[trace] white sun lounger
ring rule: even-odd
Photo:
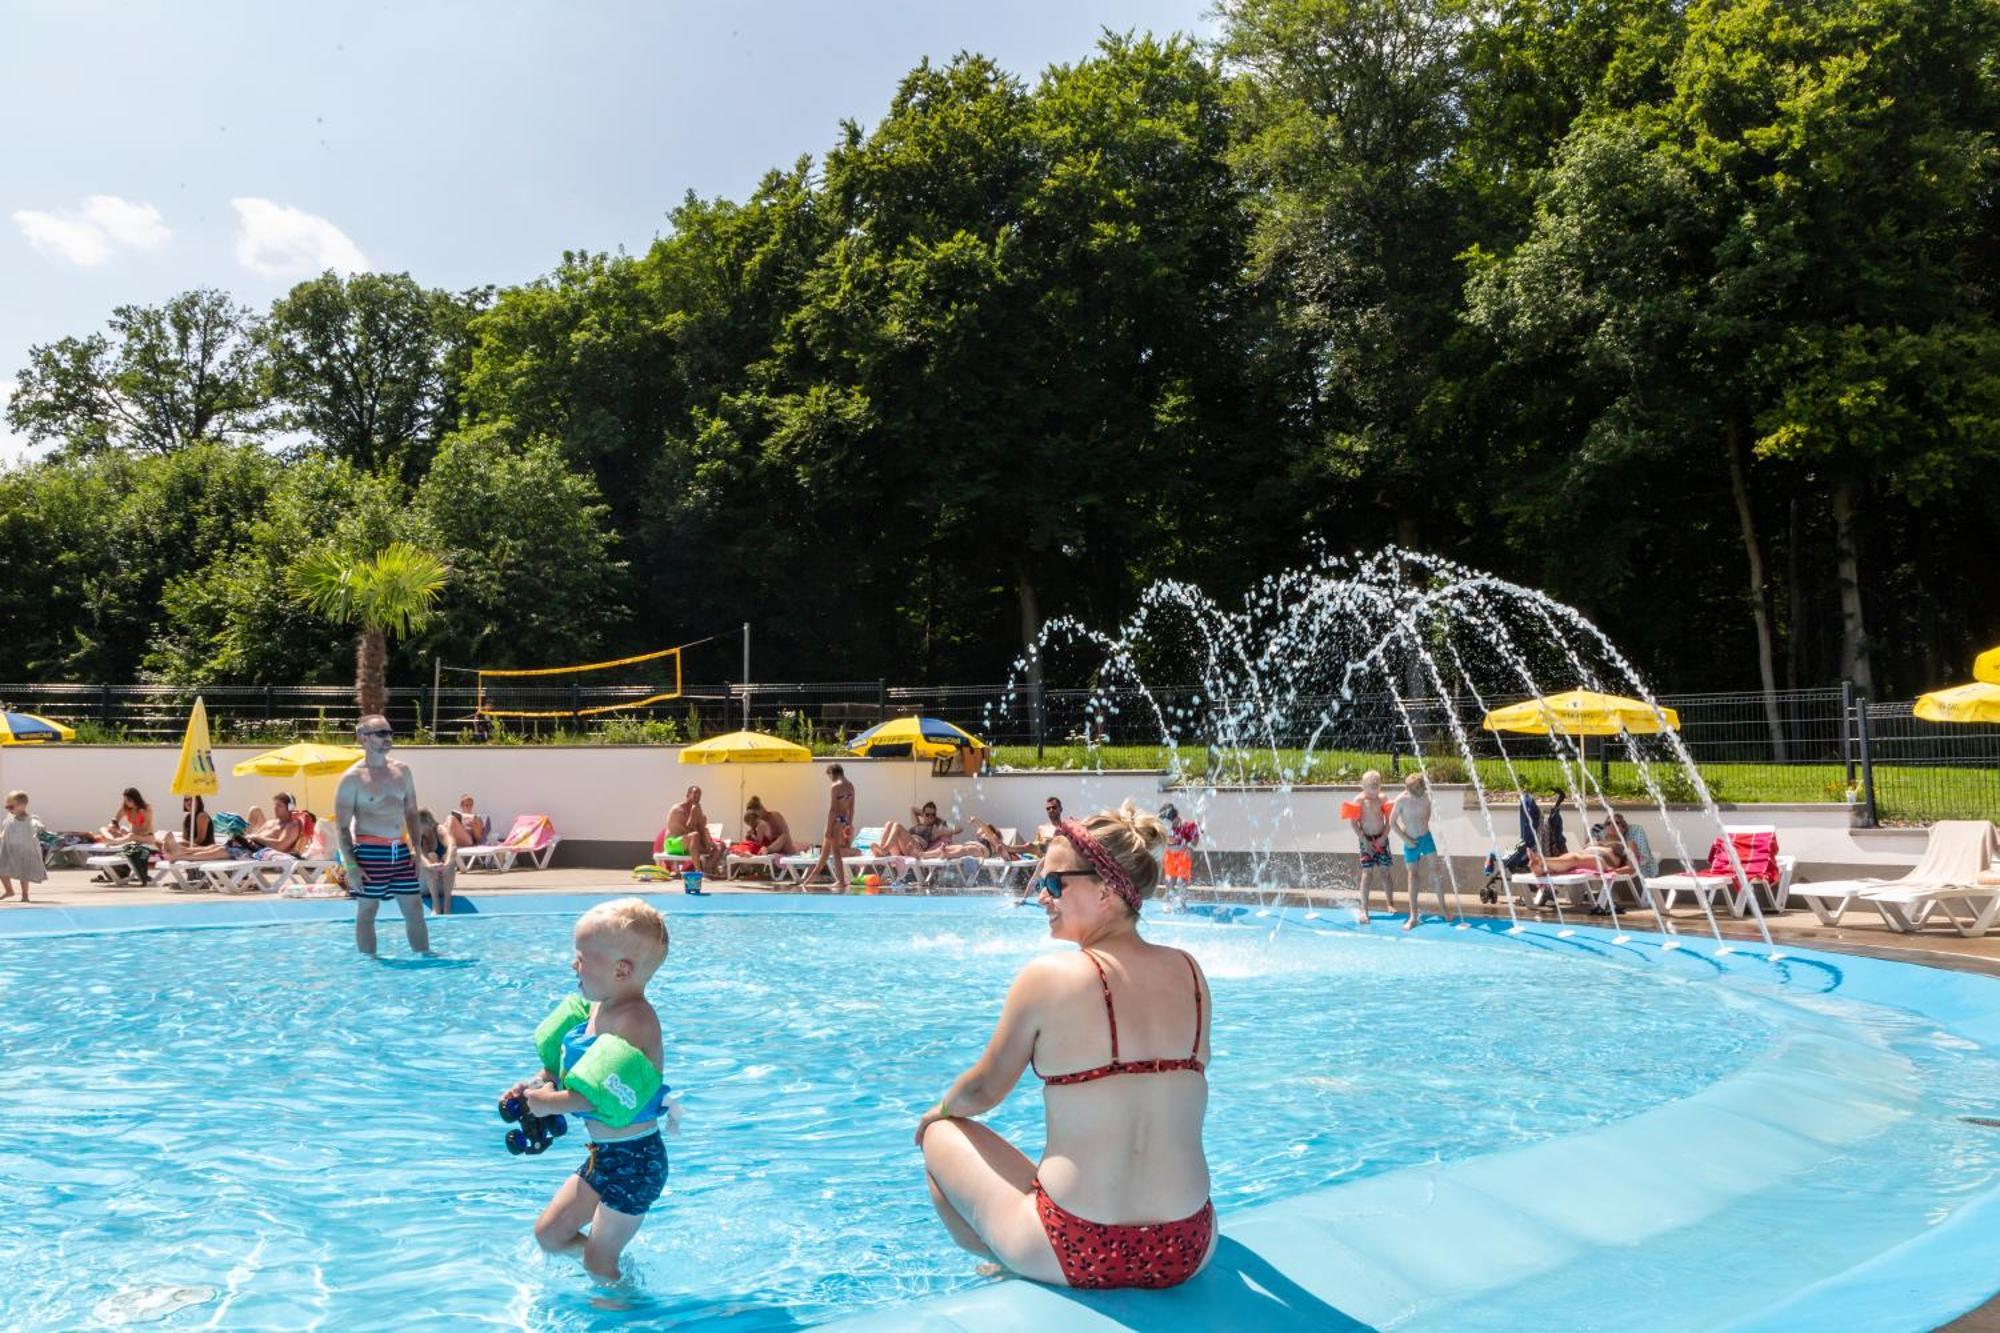
[[[1995,828],[1989,821],[1940,821],[1932,826],[1923,857],[1907,874],[1897,880],[1860,879],[1791,885],[1791,895],[1803,898],[1823,924],[1836,926],[1849,908],[1864,902],[1874,907],[1890,930],[1905,932],[1919,929],[1935,910],[1942,910],[1961,934],[1985,932],[1997,923],[1990,901],[2000,898],[2000,884],[1980,883],[1994,862]]]
[[[137,879],[131,861],[122,855],[106,853],[87,857],[85,863],[87,867],[101,873],[108,882],[115,884],[137,884]]]
[[[671,874],[698,868],[698,857],[684,853],[670,853],[662,850],[653,854],[652,859],[657,866]],[[710,822],[705,828],[712,843],[722,845],[722,823]],[[727,870],[727,857],[725,857],[725,874]]]
[[[1670,912],[1681,894],[1686,894],[1692,902],[1713,911],[1715,899],[1719,896],[1729,913],[1739,918],[1748,916],[1750,911],[1749,894],[1758,894],[1767,911],[1776,912],[1788,910],[1797,863],[1796,856],[1782,854],[1776,857],[1780,877],[1775,884],[1759,879],[1749,879],[1747,893],[1734,876],[1703,871],[1651,877],[1644,882],[1662,912]]]
[[[523,821],[545,819],[541,816],[524,815],[517,818],[507,837],[497,843],[458,847],[455,854],[462,871],[489,869],[500,873],[513,869],[519,859],[524,857],[536,870],[546,870],[563,837],[550,826],[548,842],[539,847],[530,846],[522,836]]]
[[[1553,906],[1557,893],[1563,893],[1572,907],[1581,910],[1597,905],[1609,894],[1620,888],[1628,889],[1636,895],[1638,891],[1637,877],[1630,869],[1609,873],[1579,870],[1550,875],[1515,874],[1511,876],[1511,883],[1529,885],[1534,891],[1533,904]]]
[[[760,867],[767,871],[774,883],[780,878],[780,864],[784,858],[783,854],[773,853],[746,854],[730,852],[724,856],[724,878],[735,879],[739,870]]]

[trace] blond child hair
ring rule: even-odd
[[[654,907],[637,897],[627,897],[598,904],[585,912],[578,923],[587,933],[615,933],[630,941],[633,950],[631,959],[641,980],[650,976],[665,960],[669,947],[669,933],[664,916]]]

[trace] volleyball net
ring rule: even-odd
[[[481,717],[522,719],[587,717],[639,709],[681,697],[683,688],[682,653],[687,644],[648,653],[596,663],[525,669],[472,668],[477,686],[475,713]]]

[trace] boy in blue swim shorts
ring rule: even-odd
[[[668,931],[662,914],[639,898],[623,898],[592,907],[574,927],[572,969],[577,978],[579,1020],[561,1034],[561,1068],[552,1079],[547,1069],[508,1091],[523,1094],[528,1109],[539,1116],[578,1115],[584,1122],[591,1142],[584,1163],[558,1189],[536,1224],[535,1238],[548,1253],[580,1253],[586,1270],[606,1282],[620,1278],[619,1257],[666,1186],[669,1164],[660,1133],[663,1113],[672,1122],[659,1072],[664,1063],[661,1024],[644,988],[668,955]]]
[[[1439,873],[1438,850],[1431,828],[1432,806],[1425,776],[1420,772],[1413,772],[1405,780],[1405,790],[1394,802],[1391,815],[1392,828],[1402,841],[1409,914],[1403,929],[1411,929],[1419,924],[1419,873],[1427,876],[1437,896],[1441,914],[1448,916],[1450,912]]]

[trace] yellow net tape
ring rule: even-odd
[[[679,685],[678,672],[678,657],[682,648],[676,647],[656,652],[590,664],[534,669],[479,669],[477,674],[482,677],[535,677],[574,674],[610,669],[670,657],[676,658],[677,690]]]
[[[560,718],[592,716],[640,708],[680,697],[683,687],[681,647],[597,663],[540,669],[481,669],[477,672],[478,693],[475,712],[491,718]],[[642,698],[586,707],[533,710],[492,708],[487,706],[485,688],[487,678],[508,678],[569,676],[630,666],[671,657],[674,667],[674,682],[672,690],[650,694]]]

